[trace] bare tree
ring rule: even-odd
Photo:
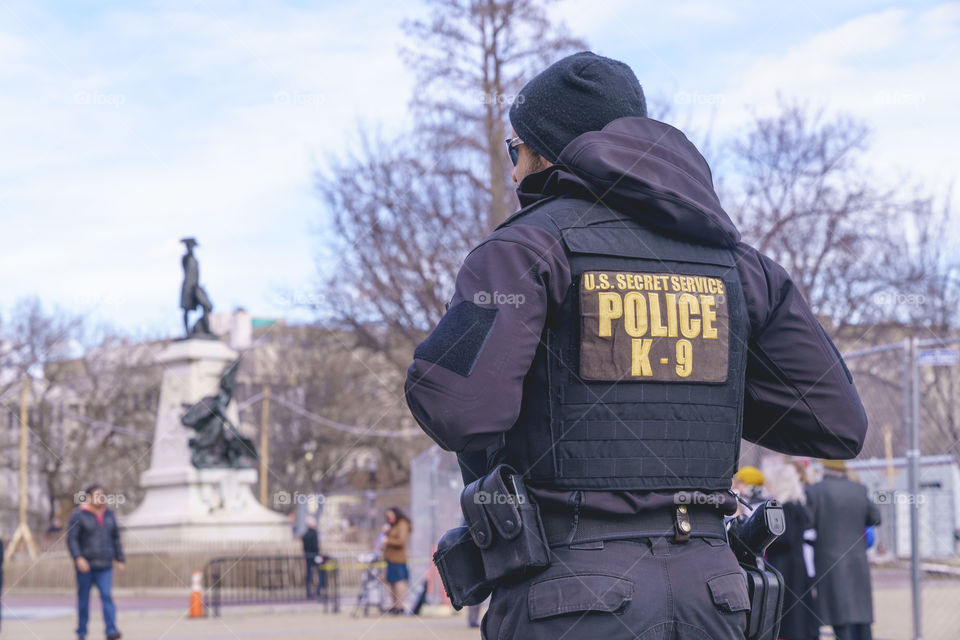
[[[949,191],[942,201],[908,179],[889,187],[876,178],[868,168],[869,132],[861,122],[846,116],[828,117],[822,112],[794,104],[784,106],[777,116],[756,119],[747,134],[733,143],[733,208],[745,238],[785,267],[843,351],[895,342],[915,334],[922,338],[950,335],[959,328],[956,309],[960,307],[960,272],[950,242],[951,216]],[[909,373],[903,369],[903,354],[898,350],[848,359],[872,426],[864,451],[864,456],[885,456],[885,437],[898,453],[907,446],[902,426],[903,385]],[[960,379],[953,367],[924,370],[921,391],[923,452],[957,451],[960,434],[957,399]]]
[[[850,326],[888,321],[927,322],[933,318],[925,311],[910,314],[904,305],[890,304],[929,291],[939,302],[956,295],[956,272],[946,263],[945,236],[937,232],[946,226],[950,210],[935,211],[932,197],[908,193],[905,185],[883,186],[868,168],[869,132],[864,124],[848,116],[827,117],[824,112],[795,104],[783,104],[779,115],[757,118],[745,136],[732,142],[733,213],[746,240],[785,267],[816,313],[830,320],[835,335]]]
[[[417,86],[412,104],[424,138],[440,148],[460,150],[454,161],[444,169],[462,173],[474,188],[486,196],[486,229],[494,228],[514,209],[515,199],[509,186],[511,167],[504,152],[503,143],[507,133],[507,114],[524,82],[565,53],[586,48],[582,40],[570,36],[564,26],[551,23],[545,10],[546,3],[535,0],[430,0],[433,10],[429,20],[407,22],[404,29],[417,46],[404,49],[406,61],[416,74]]]
[[[533,71],[572,49],[585,46],[549,23],[543,3],[532,0],[433,0],[431,18],[404,25],[414,45],[403,52],[418,81],[411,107],[418,125],[411,132],[389,139],[361,132],[355,153],[331,160],[330,168],[318,176],[317,187],[333,216],[324,247],[336,266],[321,270],[322,307],[331,314],[323,320],[354,332],[360,345],[383,354],[399,369],[406,368],[412,347],[436,324],[452,291],[453,278],[466,253],[512,210],[515,200],[509,188],[509,165],[503,145],[510,102]]]
[[[76,493],[92,480],[103,483],[110,493],[125,499],[114,506],[121,512],[138,503],[141,497],[139,478],[148,465],[161,383],[162,371],[155,363],[155,343],[134,344],[113,334],[100,336],[97,346],[86,349],[82,357],[48,363],[44,369],[43,393],[37,398],[40,419],[32,426],[36,439],[34,447],[49,502],[49,516],[62,515],[74,506]]]
[[[28,375],[39,375],[45,363],[68,355],[79,336],[83,325],[83,317],[55,309],[48,312],[38,298],[32,297],[22,299],[16,302],[6,316],[0,315],[0,398],[8,399],[14,389],[19,389]]]
[[[271,389],[269,469],[268,480],[272,486],[285,491],[326,492],[347,488],[381,489],[403,484],[408,478],[408,459],[427,445],[426,437],[415,427],[398,390],[401,384],[399,372],[382,354],[354,346],[353,337],[337,330],[299,326],[260,332],[256,346],[242,360],[237,398],[242,405],[258,406],[243,399],[253,397],[269,385]],[[240,418],[247,423],[259,421],[259,410],[244,412]]]
[[[484,205],[483,193],[470,186],[467,176],[426,166],[414,154],[385,142],[366,140],[359,155],[335,167],[320,186],[332,212],[333,232],[329,240],[337,257],[336,267],[323,284],[324,308],[332,314],[332,321],[353,331],[360,345],[377,351],[392,359],[398,367],[405,367],[411,349],[440,318],[459,265],[469,248],[486,234],[485,221],[475,213]],[[437,150],[438,155],[454,153]]]
[[[38,389],[44,388],[36,379],[42,376],[44,366],[49,362],[68,353],[71,344],[79,334],[83,318],[55,309],[48,312],[38,298],[25,298],[16,302],[8,312],[0,316],[0,402],[5,428],[0,439],[0,458],[3,464],[3,473],[8,474],[19,468],[20,414],[21,390],[24,384],[29,384],[31,395],[28,400],[28,426],[34,431],[43,420],[43,413],[36,408],[42,406],[35,397]],[[31,446],[28,450],[28,469],[35,470],[38,450],[35,436],[31,435]],[[0,498],[7,513],[15,507],[15,493],[8,492]],[[33,498],[28,505],[32,518],[38,518],[38,506]]]
[[[37,298],[20,301],[11,310],[0,334],[0,397],[10,424],[19,419],[19,389],[25,380],[30,379],[29,444],[30,467],[42,483],[45,506],[43,516],[47,521],[70,510],[77,491],[94,478],[135,501],[140,470],[146,466],[145,454],[152,436],[159,385],[159,372],[155,369],[149,345],[130,345],[108,330],[89,335],[84,317],[54,309],[48,312]],[[12,466],[17,442],[12,437],[3,440],[1,454]],[[11,429],[6,432],[19,436],[19,430]],[[96,340],[96,347],[89,347],[89,340]]]

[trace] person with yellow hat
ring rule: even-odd
[[[765,478],[763,472],[755,466],[748,465],[740,468],[734,475],[732,482],[732,490],[738,494],[742,500],[750,506],[749,511],[745,509],[743,504],[738,505],[738,509],[736,515],[739,518],[749,514],[752,510],[753,506],[763,502],[763,486],[765,482]]]

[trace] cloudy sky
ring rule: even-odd
[[[400,23],[425,11],[417,2],[172,2],[0,0],[0,305],[0,311],[27,294],[145,335],[168,334],[179,330],[180,236],[198,237],[202,280],[219,311],[242,305],[256,315],[305,318],[288,303],[308,299],[326,213],[312,188],[312,173],[348,143],[358,122],[379,123],[388,130],[405,124],[412,81],[396,53],[403,40]],[[790,3],[697,1],[665,3],[607,0],[561,0],[550,9],[598,53],[628,61],[650,95],[672,104],[679,120],[721,138],[740,130],[753,114],[771,112],[779,95],[854,114],[874,128],[871,160],[880,179],[894,181],[910,175],[941,191],[957,177],[960,100],[960,2],[813,1]]]

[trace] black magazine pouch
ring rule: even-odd
[[[485,579],[480,550],[474,542],[466,525],[446,531],[438,543],[437,550],[432,557],[437,568],[447,594],[455,609],[459,610],[463,607],[482,603],[492,591],[492,583]]]
[[[461,506],[472,538],[480,551],[486,579],[491,582],[507,578],[515,578],[535,574],[549,566],[550,554],[538,508],[528,495],[521,476],[507,465],[498,465],[492,472],[466,487],[461,495]]]

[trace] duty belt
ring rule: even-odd
[[[716,538],[726,540],[726,532],[722,514],[712,508],[692,508],[686,505],[644,511],[629,515],[607,514],[602,515],[577,513],[571,510],[552,511],[542,510],[541,515],[548,544],[552,547],[619,539],[671,537],[676,542],[683,542],[693,537]]]

